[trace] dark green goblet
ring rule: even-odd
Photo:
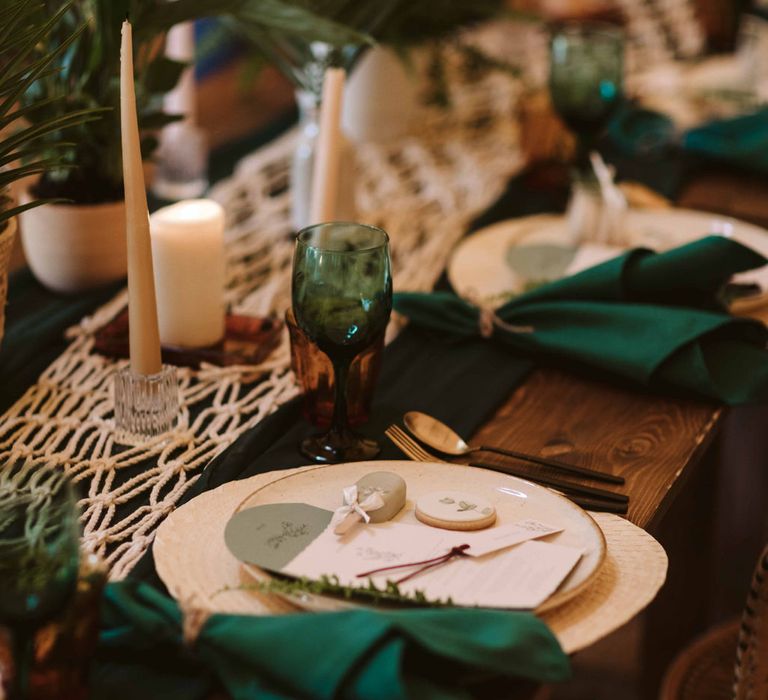
[[[33,657],[34,635],[38,628],[61,611],[75,593],[79,563],[79,531],[76,503],[69,483],[62,468],[20,463],[0,465],[0,623],[8,627],[13,635],[14,664],[13,685],[8,689],[10,700],[22,700],[28,696],[29,673]]]
[[[380,450],[378,443],[355,434],[348,426],[346,388],[350,364],[357,355],[380,341],[386,329],[392,306],[391,267],[387,234],[379,228],[349,222],[331,222],[305,228],[297,235],[293,266],[292,293],[293,311],[297,324],[317,347],[328,356],[333,366],[335,394],[332,424],[327,433],[307,438],[299,445],[303,454],[316,462],[331,463],[372,459]]]
[[[621,98],[623,78],[623,36],[620,29],[607,25],[585,23],[562,25],[552,33],[550,45],[550,60],[549,87],[554,107],[566,124],[575,134],[577,141],[577,168],[581,174],[592,171],[589,165],[589,154]]]

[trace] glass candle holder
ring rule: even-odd
[[[118,440],[121,444],[136,445],[170,431],[175,425],[179,409],[179,391],[175,367],[168,365],[163,365],[160,372],[152,375],[144,375],[136,373],[129,367],[120,370],[115,374],[114,385],[114,414]]]
[[[311,423],[323,429],[330,427],[334,405],[334,390],[333,367],[328,357],[313,343],[296,323],[292,310],[286,311],[285,320],[289,332],[291,351],[291,366],[303,393],[302,415]],[[365,350],[352,361],[347,382],[348,419],[352,427],[360,426],[369,420],[373,394],[380,370],[384,341],[383,335],[378,342]]]

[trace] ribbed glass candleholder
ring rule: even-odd
[[[175,426],[179,410],[179,390],[175,366],[163,365],[161,371],[152,375],[138,374],[128,367],[116,372],[114,382],[114,414],[118,442],[125,444],[140,444],[170,431]]]

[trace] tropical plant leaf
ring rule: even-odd
[[[36,200],[20,205],[9,207],[0,207],[0,230],[4,229],[7,222],[15,216],[29,210],[47,203],[62,203],[68,201],[63,199],[58,198],[56,199],[48,199]]]
[[[66,35],[58,45],[41,54],[40,49],[63,22],[74,1],[62,2],[58,10],[48,13],[44,1],[22,0],[4,0],[0,10],[0,230],[4,229],[9,218],[43,203],[38,201],[16,206],[6,194],[11,186],[23,178],[44,173],[50,169],[66,167],[62,130],[79,125],[96,117],[93,110],[70,110],[64,115],[55,110],[62,97],[56,95],[44,95],[38,100],[21,100],[31,87],[41,80],[51,79],[58,70],[54,65],[75,43],[85,28],[76,27]],[[55,132],[60,140],[59,148],[51,148],[43,141]],[[10,127],[23,125],[14,131]]]

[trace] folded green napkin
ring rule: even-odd
[[[761,172],[768,172],[768,109],[761,109],[753,113],[733,118],[714,121],[703,126],[688,131],[683,137],[683,147],[687,150],[710,158],[744,167]]]
[[[544,682],[564,681],[569,675],[569,660],[546,625],[530,613],[464,609],[352,610],[343,612],[259,617],[236,615],[214,615],[206,621],[192,647],[182,643],[181,613],[175,602],[148,585],[128,580],[106,586],[101,635],[93,677],[91,698],[114,700],[125,698],[206,698],[215,677],[235,700],[255,698],[342,698],[394,700],[401,698],[467,698],[473,685],[507,679],[508,696],[513,695],[514,679],[531,679]]]
[[[734,404],[768,400],[768,333],[761,322],[730,317],[719,300],[719,293],[732,274],[765,265],[767,261],[760,254],[730,239],[711,236],[661,254],[638,248],[605,263],[521,295],[496,310],[492,335],[523,354],[574,368],[597,370],[643,386],[681,391]],[[395,309],[416,324],[460,336],[479,335],[483,319],[478,308],[449,293],[397,293],[394,302]]]

